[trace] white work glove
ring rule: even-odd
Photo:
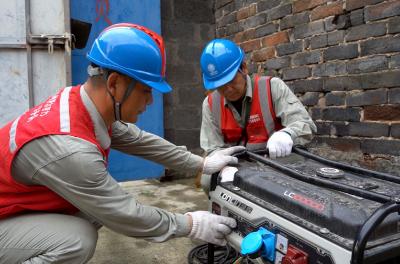
[[[206,174],[212,174],[219,171],[224,167],[227,165],[233,165],[238,163],[238,159],[236,157],[232,157],[231,155],[237,152],[239,152],[245,150],[245,146],[235,146],[233,147],[232,147],[216,151],[211,156],[207,156],[204,161],[203,169],[203,173]]]
[[[207,211],[197,211],[184,214],[192,216],[192,228],[189,237],[194,239],[198,239],[206,242],[222,246],[226,245],[226,241],[225,236],[231,233],[231,229],[236,227],[236,221],[232,218],[213,214]]]
[[[273,133],[267,143],[267,148],[269,151],[269,157],[273,159],[277,158],[278,157],[284,157],[290,155],[291,151],[292,151],[293,141],[290,135],[285,132],[280,131],[276,131],[278,132]]]
[[[221,178],[221,182],[230,182],[234,180],[234,176],[235,174],[238,170],[238,168],[230,166],[225,166],[220,173]]]

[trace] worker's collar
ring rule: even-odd
[[[87,93],[84,88],[84,84],[80,88],[80,94],[84,105],[89,113],[94,126],[95,134],[97,141],[103,149],[107,149],[110,147],[111,141],[109,133],[105,123],[103,119],[92,101]]]
[[[248,99],[251,103],[253,91],[252,87],[252,83],[251,79],[249,75],[246,75],[246,93],[244,98],[248,98]],[[224,96],[223,100],[224,98],[224,104],[225,106],[228,105],[229,102]]]

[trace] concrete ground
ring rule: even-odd
[[[137,239],[123,236],[104,227],[99,230],[99,238],[95,254],[88,264],[119,264],[132,263],[155,264],[180,264],[187,263],[187,255],[192,248],[201,243],[192,241],[188,238],[176,238],[163,243],[154,243],[148,242],[142,239]],[[122,183],[123,188],[134,195],[137,199],[141,203],[158,207],[174,212],[184,213],[189,211],[202,210],[207,210],[207,198],[203,191],[194,187],[194,178],[159,183],[159,180],[153,180],[135,181]]]

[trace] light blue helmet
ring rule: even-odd
[[[224,39],[214,39],[206,45],[202,53],[200,61],[202,72],[203,82],[205,89],[209,90],[217,88],[231,81],[235,76],[242,62],[244,57],[244,53],[242,49],[232,41]]]
[[[170,92],[172,89],[165,80],[165,69],[166,65],[164,44],[161,36],[154,32],[142,26],[128,23],[119,23],[111,26],[105,29],[96,39],[93,44],[91,49],[86,57],[93,63],[102,68],[112,70],[124,74],[157,90],[163,93]]]

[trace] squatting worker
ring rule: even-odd
[[[262,76],[255,76],[253,80],[248,74],[248,69],[244,57],[244,51],[232,41],[224,39],[214,39],[206,45],[202,53],[200,61],[202,72],[204,88],[212,92],[203,100],[200,142],[201,147],[209,154],[216,150],[237,145],[244,145],[249,149],[268,149],[270,158],[284,157],[290,154],[294,144],[305,144],[311,139],[312,133],[316,131],[316,127],[303,105],[282,80],[276,77]],[[233,173],[237,170],[227,167],[222,172]],[[207,181],[207,177],[202,177],[202,181]],[[202,182],[203,186],[207,186],[208,182]]]
[[[152,88],[166,94],[172,88],[164,81],[165,63],[164,43],[160,36],[144,27],[132,24],[116,24],[105,29],[95,41],[87,57],[92,64],[88,69],[89,79],[82,85],[64,88],[41,104],[29,110],[0,129],[0,154],[2,158],[0,165],[0,263],[85,263],[92,257],[96,245],[98,228],[103,225],[126,236],[139,237],[152,241],[161,242],[171,238],[186,236],[217,244],[225,244],[224,236],[237,224],[233,219],[200,211],[178,214],[141,204],[123,190],[107,171],[107,158],[110,148],[160,163],[167,167],[196,173],[202,170],[206,174],[215,173],[228,164],[238,162],[230,155],[244,147],[226,149],[204,159],[178,147],[159,137],[141,130],[131,123],[136,122],[138,115],[146,110],[146,106],[152,103]]]

